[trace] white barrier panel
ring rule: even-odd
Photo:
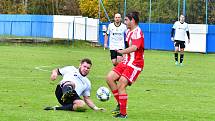
[[[196,52],[201,52],[206,53],[206,39],[207,29],[207,25],[203,24],[189,24],[188,27],[189,25],[190,39],[190,43],[188,44],[187,38],[186,41],[186,46],[185,51]]]
[[[98,42],[98,19],[89,18],[85,17],[77,16],[65,16],[55,15],[54,18],[53,39],[54,38],[59,38],[70,39],[85,40],[85,39],[89,41]],[[74,33],[73,31],[74,29]]]
[[[67,38],[72,39],[73,27],[74,16],[66,16],[54,15],[53,20],[54,23],[53,28],[53,38]]]
[[[87,21],[87,26],[88,24],[87,28],[86,32],[87,30],[86,36],[87,40],[92,40],[94,42],[98,42],[98,34],[99,30],[97,29],[99,29],[98,24],[99,20],[98,19],[88,18]]]
[[[85,25],[85,17],[76,17],[74,20],[75,24],[74,22],[74,32],[75,30],[74,34],[74,38],[78,40],[85,40],[85,34],[86,36],[85,29],[87,25]]]

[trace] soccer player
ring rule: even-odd
[[[104,111],[104,108],[98,108],[93,102],[90,98],[91,84],[90,80],[86,77],[91,69],[92,63],[90,59],[88,59],[86,58],[81,60],[80,64],[78,69],[73,66],[67,66],[62,68],[54,69],[51,74],[51,80],[55,81],[59,74],[60,75],[64,78],[59,82],[59,83],[56,88],[55,93],[56,97],[58,101],[62,106],[58,107],[57,106],[51,107],[47,107],[43,110],[60,110],[79,111],[85,111],[86,109],[86,104],[91,108],[96,111]],[[79,97],[82,96],[83,96],[83,100]]]
[[[190,42],[190,35],[188,27],[188,25],[185,21],[185,17],[184,15],[180,15],[180,17],[179,21],[176,21],[173,26],[172,28],[171,35],[171,40],[174,41],[175,50],[174,54],[175,58],[175,64],[178,65],[179,63],[178,64],[178,59],[179,45],[180,47],[180,65],[182,65],[182,63],[184,59],[184,55],[185,41],[185,37],[187,33],[188,41],[188,45]]]
[[[125,33],[127,29],[125,24],[121,23],[121,15],[118,13],[116,13],[114,19],[114,23],[110,23],[108,27],[108,29],[105,35],[104,42],[104,48],[105,48],[109,47],[107,46],[108,40],[108,35],[109,37],[109,46],[111,58],[112,63],[115,67],[121,60],[122,62],[122,54],[118,53],[116,50],[124,49],[125,47],[124,39]]]
[[[108,73],[107,78],[107,83],[111,90],[118,104],[118,108],[117,108],[111,113],[116,115],[114,115],[114,117],[119,118],[127,118],[127,108],[126,110],[127,104],[128,96],[126,92],[126,87],[132,85],[135,81],[140,73],[143,69],[144,65],[144,37],[143,33],[138,25],[139,21],[139,13],[137,12],[131,12],[126,15],[125,19],[125,23],[128,29],[126,33],[126,40],[128,43],[128,48],[121,50],[116,51],[121,54],[125,54],[125,56],[124,60],[120,62],[117,66],[113,68],[113,70]]]

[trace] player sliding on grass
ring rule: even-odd
[[[125,23],[128,29],[127,33],[126,34],[126,40],[128,43],[128,48],[122,50],[118,50],[117,52],[122,54],[126,54],[124,60],[117,65],[113,70],[108,73],[107,78],[107,83],[110,88],[111,89],[114,96],[117,101],[118,105],[116,109],[112,112],[116,118],[127,118],[127,108],[126,110],[128,96],[126,92],[126,87],[131,84],[134,83],[140,73],[143,69],[144,65],[144,37],[143,33],[139,27],[138,25],[139,21],[139,17],[138,12],[132,12],[128,14],[127,14],[125,18]]]
[[[185,17],[186,16],[182,15],[180,16],[180,20],[175,22],[172,28],[171,35],[171,40],[174,41],[175,51],[174,55],[175,57],[175,64],[178,65],[178,59],[179,45],[180,47],[180,64],[181,66],[184,59],[184,55],[185,41],[186,34],[187,34],[188,40],[188,45],[190,42],[190,35],[188,27],[188,25],[185,21]]]
[[[58,100],[58,102],[63,106],[58,107],[54,106],[55,107],[47,107],[43,110],[61,110],[80,111],[85,111],[86,109],[86,104],[91,108],[96,111],[104,111],[104,108],[98,108],[93,102],[90,98],[91,84],[91,83],[87,77],[86,77],[88,74],[92,65],[91,60],[89,59],[82,59],[80,65],[78,69],[73,66],[67,66],[62,68],[56,69],[53,70],[51,74],[51,80],[55,81],[58,75],[64,76],[63,77],[63,78],[57,86],[55,92],[56,97]],[[82,96],[83,96],[83,100],[79,97]]]

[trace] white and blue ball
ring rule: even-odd
[[[111,95],[111,94],[108,88],[106,87],[102,87],[98,88],[98,89],[96,93],[97,98],[101,101],[108,101],[110,99]]]

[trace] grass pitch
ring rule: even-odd
[[[96,99],[96,90],[101,86],[106,86],[105,77],[107,73],[111,70],[112,66],[110,59],[108,50],[104,51],[103,48],[95,48],[88,45],[88,43],[83,43],[75,42],[72,46],[55,44],[56,45],[28,44],[1,44],[0,47],[0,101],[0,120],[3,121],[104,121],[121,120],[112,118],[111,114],[111,110],[115,108],[116,103],[113,97],[107,102],[101,102]],[[181,67],[174,65],[173,54],[172,52],[164,51],[159,51],[145,50],[145,67],[135,84],[127,88],[129,98],[128,103],[128,121],[211,121],[215,120],[215,95],[215,54],[185,53],[184,65]],[[92,87],[91,97],[97,106],[106,108],[107,112],[95,112],[89,108],[85,113],[65,111],[45,111],[42,109],[46,106],[50,106],[59,105],[55,97],[54,93],[56,85],[60,80],[60,76],[56,81],[50,81],[50,71],[55,68],[70,65],[78,66],[80,60],[85,57],[91,58],[93,62],[93,67],[88,77],[91,81]]]

